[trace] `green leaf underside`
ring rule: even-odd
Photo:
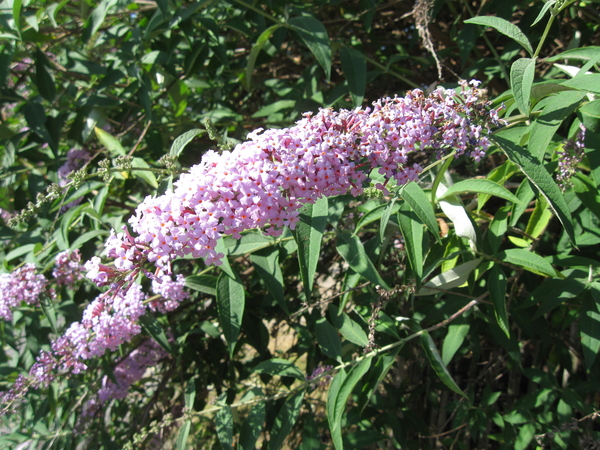
[[[511,82],[511,86],[515,100],[519,109],[524,116],[529,116],[530,108],[530,100],[531,92],[535,71],[535,59],[527,58],[521,58],[514,62],[511,68],[510,74]]]
[[[470,180],[466,180],[456,183],[450,187],[448,189],[444,194],[438,197],[438,200],[445,199],[454,195],[471,192],[476,193],[483,193],[506,199],[514,203],[520,203],[519,199],[507,189],[492,181],[485,179],[474,179]]]
[[[520,29],[520,28],[508,21],[499,17],[491,16],[479,16],[464,21],[464,23],[471,24],[475,24],[490,27],[495,29],[499,32],[509,37],[518,43],[526,49],[530,55],[533,55],[533,49],[527,37]]]

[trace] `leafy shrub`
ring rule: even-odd
[[[518,1],[484,3],[475,13],[467,2],[396,4],[373,0],[301,2],[183,1],[4,2],[0,63],[2,162],[0,204],[2,210],[0,295],[3,446],[7,448],[359,448],[597,448],[599,436],[596,429],[600,302],[598,243],[600,165],[598,13],[593,4],[553,1],[532,5]]]

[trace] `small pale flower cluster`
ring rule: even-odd
[[[148,368],[155,366],[159,361],[167,356],[166,351],[152,339],[147,339],[121,361],[117,365],[114,370],[114,376],[116,383],[111,380],[106,376],[103,378],[102,387],[98,393],[98,397],[101,402],[106,402],[112,399],[122,399],[126,397],[130,386],[141,379]]]
[[[145,304],[147,296],[142,290],[141,285],[135,284],[127,289],[118,290],[116,294],[110,290],[96,298],[84,311],[82,321],[71,324],[64,335],[54,341],[50,352],[41,352],[29,372],[29,377],[20,376],[11,389],[0,396],[0,416],[11,411],[15,404],[22,399],[31,387],[45,387],[60,373],[67,376],[84,372],[88,368],[84,361],[104,354],[106,350],[114,351],[122,344],[130,341],[133,337],[141,332],[139,318],[146,313],[146,308],[164,310],[175,307],[189,295],[183,289],[183,277],[179,277],[175,281],[163,279],[164,286],[159,289],[164,298],[154,300],[155,306]],[[149,360],[143,357],[153,358],[156,362],[160,357],[154,357],[163,353],[148,343],[154,350],[144,350],[146,346],[136,353],[140,366]]]
[[[299,210],[305,203],[313,203],[320,197],[349,192],[356,196],[362,193],[370,170],[378,167],[380,173],[402,185],[417,179],[423,167],[408,162],[409,153],[431,150],[439,152],[455,150],[457,155],[466,153],[479,161],[490,144],[487,135],[490,125],[498,124],[497,111],[490,112],[487,104],[480,99],[478,90],[464,82],[462,92],[438,89],[428,96],[418,89],[410,92],[404,97],[388,98],[375,102],[372,108],[336,111],[324,108],[316,114],[307,113],[293,128],[258,130],[248,135],[248,141],[240,144],[231,152],[207,152],[200,163],[181,176],[174,191],[157,197],[147,197],[138,207],[135,214],[129,221],[136,238],[126,232],[112,235],[108,244],[108,256],[115,259],[114,266],[103,265],[98,257],[94,259],[88,265],[88,277],[100,285],[114,284],[120,289],[125,280],[138,275],[146,261],[153,263],[159,268],[159,275],[171,273],[171,261],[182,257],[205,258],[205,263],[219,265],[223,255],[216,251],[217,240],[224,234],[239,238],[243,231],[260,227],[269,235],[279,235],[286,226],[293,229],[299,218]],[[378,184],[377,188],[385,190],[385,184]]]
[[[36,268],[34,264],[28,263],[10,273],[6,273],[0,274],[0,318],[9,321],[13,318],[12,309],[19,306],[23,302],[33,305],[39,304],[39,297],[46,287],[47,281],[43,275],[36,273]]]
[[[70,250],[65,250],[57,255],[55,265],[52,274],[55,279],[58,286],[64,286],[68,288],[73,288],[77,282],[83,278],[84,267],[81,263],[81,256],[78,249],[71,252]]]
[[[563,144],[563,151],[557,152],[558,158],[558,173],[556,178],[560,188],[563,192],[572,184],[570,180],[575,173],[577,165],[579,164],[585,155],[585,146],[584,144],[586,131],[586,127],[582,124],[580,124],[580,128],[577,133],[575,139],[568,139]]]
[[[86,150],[73,148],[68,151],[66,163],[59,167],[58,172],[59,186],[62,187],[74,180],[69,175],[80,169],[91,159],[91,154]],[[81,197],[69,203],[61,208],[63,212],[77,205],[82,201],[83,197]]]
[[[152,291],[160,297],[154,298],[148,303],[148,307],[153,311],[157,311],[164,313],[177,309],[180,303],[184,300],[189,297],[189,293],[184,290],[185,286],[185,278],[179,273],[174,281],[170,275],[163,274],[162,276],[154,278],[152,282]]]
[[[313,372],[310,376],[307,377],[307,381],[311,381],[316,380],[312,384],[313,387],[322,386],[326,385],[334,376],[331,374],[323,375],[327,372],[331,371],[334,367],[330,365],[319,365]]]

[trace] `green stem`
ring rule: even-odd
[[[422,87],[407,78],[401,75],[396,72],[391,70],[387,67],[370,58],[366,57],[365,58],[368,62],[381,70],[385,73],[393,76],[403,81],[413,88],[419,89]]]
[[[237,3],[247,8],[252,10],[270,20],[278,24],[283,25],[284,25],[281,21],[260,9],[251,4],[247,3],[242,0],[233,0]]]
[[[535,52],[533,56],[533,59],[537,58],[541,50],[556,17],[557,13],[551,9],[551,15],[541,38],[539,42]]]

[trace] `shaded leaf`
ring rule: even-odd
[[[299,415],[304,397],[305,391],[301,390],[288,398],[278,413],[270,431],[269,450],[275,450],[279,449],[288,435],[295,423]]]
[[[415,213],[436,239],[439,242],[441,242],[439,227],[435,216],[435,212],[431,203],[425,193],[418,184],[414,182],[410,182],[403,187],[399,194],[411,207]]]
[[[197,128],[188,131],[182,134],[175,139],[170,148],[169,155],[174,156],[179,156],[186,146],[197,136],[203,133],[205,131]]]
[[[315,329],[317,341],[323,353],[331,358],[341,362],[342,360],[342,350],[341,341],[337,330],[328,322],[324,318],[320,318],[315,325]]]
[[[524,249],[509,249],[497,254],[497,258],[501,261],[524,268],[524,269],[542,276],[553,277],[558,276],[555,270],[549,262],[539,255],[528,250]]]
[[[510,326],[508,321],[508,317],[506,303],[507,284],[506,277],[500,265],[495,264],[488,275],[487,282],[488,290],[493,306],[496,320],[501,330],[510,338]]]
[[[348,47],[343,47],[340,51],[340,58],[343,71],[349,86],[350,93],[354,106],[360,106],[363,100],[366,88],[367,78],[367,69],[365,56],[358,50]]]
[[[401,206],[400,210],[397,215],[398,221],[405,244],[406,252],[410,265],[417,278],[417,284],[419,284],[423,271],[423,226],[416,214],[411,208],[408,203],[404,202]]]
[[[467,397],[465,393],[460,389],[453,379],[442,359],[433,340],[427,331],[423,331],[420,338],[422,346],[433,369],[444,384],[453,391],[465,397]]]
[[[301,380],[305,379],[304,373],[293,363],[287,360],[279,358],[275,358],[259,363],[254,369],[254,373],[262,373],[279,376],[292,377]]]

